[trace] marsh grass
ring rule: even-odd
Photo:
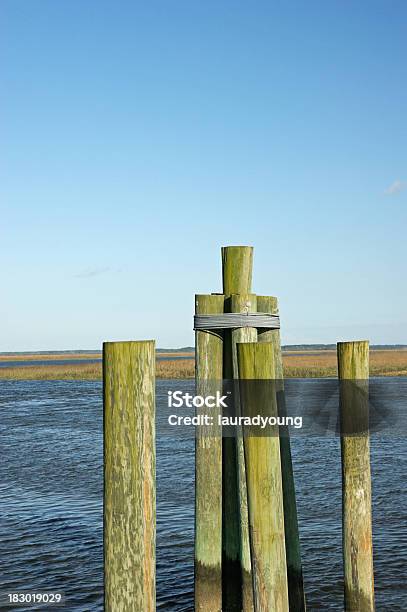
[[[22,366],[18,366],[7,368],[0,368],[0,378],[4,379],[21,380],[97,380],[102,378],[102,368],[101,363],[89,364],[79,364],[61,365]]]
[[[101,363],[87,364],[78,362],[77,364],[57,365],[26,366],[6,368],[0,368],[0,378],[4,379],[21,380],[100,380],[102,376],[102,368]],[[286,378],[310,378],[335,377],[337,372],[335,351],[322,351],[317,354],[313,353],[309,355],[305,351],[296,353],[283,354],[284,374]],[[370,352],[370,376],[407,376],[407,350],[375,350]],[[169,359],[167,360],[157,360],[157,379],[189,379],[194,377],[194,359]]]
[[[71,353],[36,353],[0,354],[0,362],[5,361],[46,361],[69,360],[77,359],[75,360],[102,359],[102,352],[77,353],[73,352]],[[172,357],[175,355],[178,357],[190,357],[194,353],[186,352],[166,352],[164,351],[157,354],[161,357]]]
[[[100,380],[102,377],[102,365],[100,362],[91,364],[87,363],[82,363],[63,365],[18,366],[7,368],[0,368],[0,378],[4,379],[21,380]],[[194,360],[188,359],[177,359],[175,360],[157,360],[156,366],[157,372],[157,378],[164,379],[173,379],[194,378]]]
[[[336,351],[323,351],[307,355],[306,352],[283,354],[284,372],[285,377],[301,377],[308,378],[337,376],[337,372]],[[370,376],[405,376],[407,373],[407,350],[370,350]]]

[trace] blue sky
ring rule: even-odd
[[[219,2],[64,0],[2,0],[1,11],[2,148],[0,186],[1,205],[0,244],[2,255],[1,350],[99,348],[103,340],[156,338],[159,346],[173,347],[192,344],[193,294],[221,291],[220,246],[245,243],[255,247],[254,292],[279,296],[284,343],[321,342],[367,338],[374,343],[407,343],[406,247],[407,157],[406,101],[407,4],[403,1]]]

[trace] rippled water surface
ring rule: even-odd
[[[1,450],[0,473],[0,590],[14,589],[63,590],[66,596],[66,610],[82,611],[103,610],[102,527],[102,387],[100,382],[72,381],[0,381],[0,440]],[[306,587],[309,610],[342,610],[340,449],[338,438],[295,437],[292,441]],[[193,609],[193,548],[194,444],[192,438],[178,439],[161,434],[157,428],[157,607],[162,610],[189,611]],[[373,488],[375,576],[377,608],[386,612],[407,610],[406,586],[407,554],[407,514],[405,484],[407,465],[407,447],[404,437],[380,439],[373,435],[371,444]],[[168,389],[191,387],[191,382],[158,381],[157,408],[159,422],[168,416],[165,401]]]

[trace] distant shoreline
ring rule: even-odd
[[[65,358],[92,359],[101,358],[102,354],[102,350],[91,350],[74,349],[70,350],[65,350],[21,351],[0,351],[0,361],[13,357],[13,359],[52,359]],[[282,345],[282,352],[287,354],[292,353],[296,354],[309,351],[314,352],[325,352],[336,351],[336,344],[295,344],[293,345]],[[156,352],[163,356],[168,356],[175,355],[179,356],[188,355],[195,352],[195,347],[189,346],[173,349],[161,348],[157,348]],[[407,351],[407,344],[373,344],[369,346],[371,351]]]

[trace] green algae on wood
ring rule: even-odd
[[[249,533],[246,476],[244,450],[241,427],[238,427],[238,433],[236,439],[237,473],[239,506],[240,538],[240,559],[242,574],[242,608],[243,612],[252,612],[254,608],[250,545]],[[257,342],[257,328],[247,327],[234,329],[231,333],[231,345],[233,368],[233,378],[238,379],[239,375],[238,371],[237,348],[237,343],[252,342]],[[240,313],[257,312],[257,302],[255,294],[251,293],[249,294],[235,294],[230,296],[230,307],[228,311]],[[240,414],[237,396],[236,414]]]
[[[296,498],[289,432],[287,426],[280,426],[280,448],[283,494],[287,572],[290,612],[304,612],[306,608],[300,545]],[[281,346],[280,329],[273,330],[259,330],[258,337],[258,343],[268,342],[272,343],[275,368],[277,404],[279,416],[286,416],[286,411]],[[257,311],[277,315],[279,314],[277,297],[272,296],[257,296]]]
[[[196,427],[195,456],[195,610],[201,612],[220,612],[222,608],[222,575],[221,571],[222,551],[222,445],[221,430],[215,431],[216,425],[209,432],[205,426]],[[222,390],[223,352],[223,342],[222,335],[207,331],[196,331],[196,386],[198,395],[213,395]],[[195,314],[217,314],[224,312],[224,295],[195,295]],[[217,417],[216,410],[206,408],[204,412],[209,416]]]
[[[243,608],[243,582],[244,576],[241,564],[240,517],[238,482],[238,450],[235,438],[225,437],[223,441],[223,508],[222,539],[222,598],[223,612],[240,612]],[[230,311],[230,295],[235,294],[249,294],[251,290],[253,262],[253,247],[247,246],[229,246],[221,248],[222,266],[223,292],[225,296],[225,311]],[[224,330],[224,370],[223,375],[226,380],[233,380],[232,330]]]
[[[289,608],[284,528],[284,516],[280,453],[280,442],[277,424],[265,435],[254,434],[244,426],[244,449],[245,453],[250,537],[254,600],[254,608],[256,612],[270,611],[277,612],[288,612]],[[275,377],[274,352],[272,343],[246,343],[237,345],[237,349],[240,384],[240,400],[244,416],[277,416],[277,401],[273,381]]]
[[[104,609],[108,612],[141,610],[151,612],[155,611],[155,541],[156,537],[155,478],[155,341],[109,342],[103,344],[104,423],[104,544],[105,588]]]
[[[337,343],[338,373],[340,381],[340,404],[342,483],[342,510],[344,581],[344,603],[346,612],[372,612],[374,608],[374,582],[372,536],[372,515],[369,428],[368,399],[369,355],[369,343],[365,341]]]

